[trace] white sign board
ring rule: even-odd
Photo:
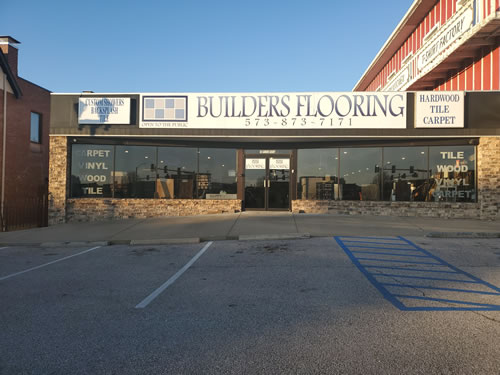
[[[406,85],[410,80],[410,65],[409,65],[404,68],[385,86],[383,91],[398,91]]]
[[[252,158],[253,159],[247,158],[245,164],[245,168],[248,169],[266,169],[266,160],[265,158],[259,159],[261,158],[256,159]]]
[[[454,16],[445,24],[445,27],[438,31],[437,35],[419,55],[418,60],[418,69],[421,71],[445,50],[469,30],[473,24],[473,11],[470,7],[462,13]]]
[[[464,104],[465,92],[427,91],[425,92],[415,92],[415,128],[464,128]]]
[[[319,93],[209,93],[175,94],[141,94],[140,128],[176,128],[199,129],[350,129],[405,129],[407,114],[407,93],[367,93],[363,92],[349,93]]]
[[[281,159],[274,158],[270,158],[269,167],[270,169],[283,170],[290,169],[290,160],[289,158]]]
[[[130,124],[130,98],[121,98],[89,97],[81,97],[79,100],[79,105],[78,122],[81,124]]]

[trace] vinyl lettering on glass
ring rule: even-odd
[[[72,156],[71,195],[74,197],[111,197],[113,158],[113,146],[89,145],[74,144],[72,150]]]
[[[431,147],[431,188],[429,193],[431,201],[460,202],[475,202],[476,198],[475,181],[475,158],[474,147],[470,146],[457,147]]]

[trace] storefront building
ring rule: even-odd
[[[422,1],[415,2],[351,93],[147,93],[113,94],[99,93],[53,94],[51,104],[51,133],[49,222],[54,223],[120,218],[229,213],[245,210],[289,210],[293,212],[470,218],[499,220],[500,184],[500,106],[499,12],[498,1]]]

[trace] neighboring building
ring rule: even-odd
[[[243,210],[290,210],[294,212],[500,219],[500,93],[498,89],[500,18],[498,1],[419,1],[415,2],[356,86],[354,93],[164,93],[134,93],[114,94],[84,93],[52,95],[50,187],[50,223],[121,218],[232,212]],[[432,89],[454,91],[436,95]]]
[[[9,36],[0,36],[0,65],[1,69],[0,84],[0,151],[0,193],[1,197],[0,212],[0,230],[11,230],[46,225],[47,221],[48,158],[49,152],[50,96],[49,91],[34,84],[18,76],[18,41]]]
[[[449,91],[481,91],[500,90],[500,0],[416,0],[354,88],[354,91],[411,91],[426,90]]]

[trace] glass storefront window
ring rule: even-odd
[[[338,149],[333,148],[329,149],[304,149],[298,150],[297,169],[297,199],[308,200],[334,200],[339,199],[338,170]]]
[[[198,198],[203,199],[237,199],[237,185],[236,181],[237,161],[237,154],[235,149],[222,149],[202,148],[198,150],[199,164],[199,169],[197,177],[197,184]]]
[[[430,187],[428,196],[430,201],[443,202],[476,202],[475,177],[475,146],[438,146],[436,147],[430,147]]]
[[[154,198],[155,194],[156,164],[156,147],[128,146],[116,146],[115,186],[115,198]]]
[[[340,155],[341,163],[340,172],[341,180],[340,199],[345,200],[361,200],[372,201],[380,200],[381,196],[380,192],[381,178],[382,148],[345,148],[340,150]]]
[[[428,147],[384,147],[383,174],[384,186],[383,190],[384,200],[389,201],[425,201],[430,187],[428,179],[429,177],[427,163],[428,165]]]
[[[158,159],[156,179],[156,197],[162,199],[162,198],[171,199],[191,199],[195,197],[196,193],[196,188],[195,184],[197,171],[197,148],[168,147],[158,147]]]
[[[347,148],[301,149],[297,151],[297,199],[310,200],[367,200],[453,202],[476,202],[475,159],[475,146],[460,146]],[[235,149],[229,149],[109,145],[73,144],[71,159],[71,189],[70,196],[75,198],[90,197],[184,199],[237,199],[237,153]],[[278,171],[273,171],[271,178],[276,178]]]
[[[112,192],[113,150],[113,146],[100,145],[72,144],[71,171],[71,197],[112,197]]]

